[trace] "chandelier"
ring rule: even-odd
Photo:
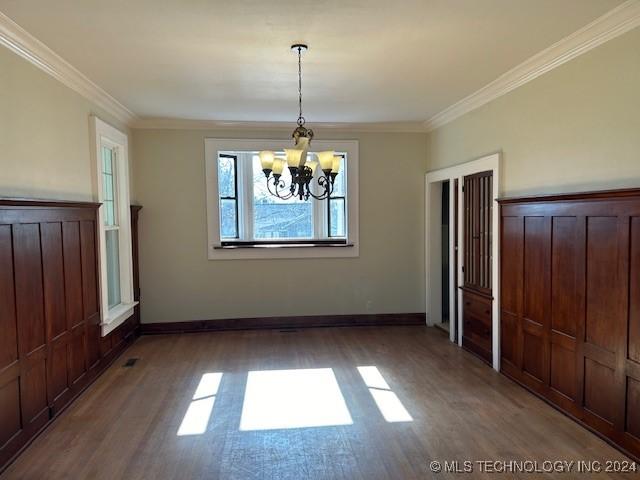
[[[294,142],[293,148],[284,148],[285,157],[278,156],[272,151],[261,151],[259,155],[263,171],[265,175],[267,188],[270,194],[284,200],[296,197],[302,200],[307,200],[311,197],[320,200],[328,198],[332,194],[335,179],[339,172],[342,157],[335,155],[333,151],[317,152],[317,160],[312,159],[308,151],[314,135],[313,131],[305,126],[306,121],[302,113],[302,79],[301,56],[309,47],[304,44],[293,44],[290,49],[298,54],[298,92],[299,114],[296,127],[292,134]],[[281,177],[286,165],[291,175],[291,179],[288,186]],[[318,165],[323,173],[314,178]]]

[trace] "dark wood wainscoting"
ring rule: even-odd
[[[99,301],[98,247],[96,221],[98,204],[88,203],[0,199],[0,470],[111,362],[133,339],[139,320],[138,311],[120,327],[106,337],[101,337]]]
[[[501,200],[501,368],[503,372],[634,456],[640,458],[640,189]]]

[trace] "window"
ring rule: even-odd
[[[321,256],[344,257],[358,256],[357,189],[358,156],[357,141],[314,141],[310,156],[316,151],[332,149],[341,157],[341,170],[335,181],[334,190],[329,199],[321,200],[280,199],[269,192],[258,154],[260,150],[267,149],[277,152],[291,142],[267,140],[230,140],[206,139],[205,146],[207,181],[207,203],[209,242],[209,259],[238,258],[263,258],[310,257]],[[288,187],[290,183],[290,171],[285,167],[281,178]],[[318,186],[315,193],[321,193]]]
[[[99,211],[100,236],[98,240],[100,255],[101,297],[100,301],[102,324],[102,334],[106,335],[132,315],[135,304],[133,297],[133,280],[128,171],[127,146],[127,136],[95,117],[91,117],[95,136],[98,194],[98,201],[102,204]]]
[[[220,199],[220,219],[221,237],[227,239],[234,239],[239,238],[238,213],[237,165],[238,158],[236,155],[220,154],[218,160],[218,187]]]
[[[333,192],[330,195],[327,205],[327,229],[329,237],[344,237],[346,234],[346,183],[344,175],[338,175],[335,180]],[[345,171],[345,156],[342,155],[340,170],[341,172]]]

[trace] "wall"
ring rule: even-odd
[[[38,68],[4,48],[0,46],[0,196],[88,201],[94,199],[96,191],[90,148],[89,117],[92,113],[119,128],[124,129],[108,115],[96,108],[87,100]]]
[[[428,137],[428,169],[433,170],[464,162],[498,150],[503,151],[503,166],[501,182],[502,195],[509,195],[577,191],[640,186],[640,27],[593,50],[490,103],[430,133]]]
[[[204,141],[206,137],[233,138],[281,138],[286,145],[291,132],[166,130],[134,130],[132,137],[133,172],[137,198],[144,207],[140,219],[140,255],[143,323],[230,318],[301,315],[424,312],[424,200],[424,163],[427,136],[423,134],[378,133],[345,134],[340,138],[360,140],[360,257],[343,259],[234,260],[208,261],[207,256],[207,220],[206,215]],[[318,139],[339,138],[335,133],[315,132]]]

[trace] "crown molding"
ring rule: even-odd
[[[28,61],[87,99],[125,125],[129,125],[137,116],[132,112],[39,40],[25,30],[0,11],[0,45],[4,46],[19,56]]]
[[[640,26],[640,0],[628,0],[606,13],[594,21],[535,55],[502,75],[495,80],[468,96],[448,107],[425,122],[423,127],[427,131],[431,131],[448,123],[470,112],[527,83],[561,65],[635,28]]]
[[[295,122],[265,122],[243,121],[199,120],[188,119],[139,117],[130,124],[131,128],[138,129],[173,129],[204,130],[231,130],[235,129],[274,130],[290,131],[295,127]],[[324,122],[310,123],[309,126],[315,131],[365,132],[403,132],[407,133],[416,132],[425,133],[424,121],[414,122],[390,122],[348,123],[344,122],[332,123]]]
[[[448,107],[428,120],[416,122],[314,123],[315,130],[357,132],[428,132],[446,124],[498,98],[588,51],[635,28],[640,26],[640,0],[628,0],[584,27],[528,59],[470,95]],[[84,97],[125,125],[139,129],[180,129],[221,130],[225,129],[288,130],[292,128],[292,122],[252,122],[139,117],[44,44],[0,11],[0,44],[44,71]]]

